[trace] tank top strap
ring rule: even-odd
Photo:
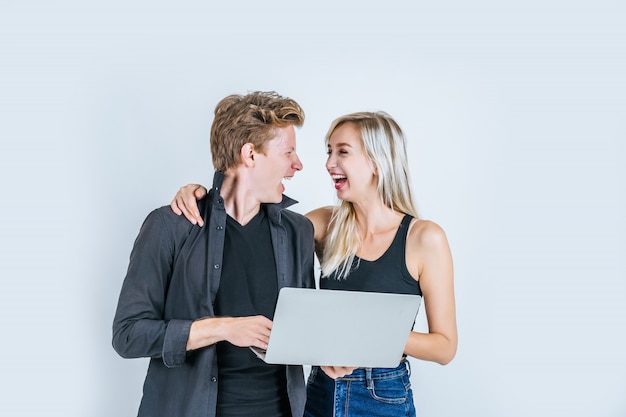
[[[405,249],[406,245],[406,238],[408,234],[409,227],[411,222],[414,217],[410,214],[406,214],[402,220],[400,226],[400,233],[398,233],[398,237],[399,237],[402,243],[403,249]]]
[[[388,252],[394,252],[398,251],[398,256],[402,255],[400,259],[404,259],[404,255],[406,251],[406,240],[410,223],[413,218],[413,216],[409,214],[405,214],[399,226]]]
[[[401,222],[401,226],[407,227],[407,231],[408,229],[408,227],[411,221],[414,217],[410,214],[405,214]]]

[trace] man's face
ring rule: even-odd
[[[282,182],[285,178],[289,179],[294,176],[295,172],[302,169],[302,164],[296,152],[296,143],[295,130],[293,126],[276,129],[276,133],[273,139],[266,143],[265,150],[265,154],[255,152],[255,171],[254,176],[256,187],[256,193],[258,200],[262,203],[279,203],[282,199],[282,194],[286,190]]]

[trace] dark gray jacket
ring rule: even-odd
[[[191,324],[196,319],[214,315],[213,305],[220,280],[226,218],[226,213],[220,191],[224,176],[216,172],[209,195],[198,203],[205,224],[202,228],[192,225],[182,216],[176,216],[167,205],[155,210],[148,215],[142,226],[131,253],[129,266],[121,291],[113,324],[113,347],[124,358],[151,357],[138,416],[159,417],[215,417],[218,391],[216,350],[214,345],[187,353],[186,346]],[[314,252],[313,227],[310,221],[301,215],[287,210],[295,201],[284,196],[282,203],[262,205],[268,213],[277,272],[278,287],[314,287],[313,256]],[[305,387],[302,366],[287,366],[287,388],[293,416],[302,416],[305,402]]]

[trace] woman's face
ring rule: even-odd
[[[346,201],[357,202],[376,196],[377,178],[374,166],[367,156],[360,137],[360,132],[355,124],[347,122],[341,125],[332,132],[327,149],[328,157],[326,163],[326,168],[334,183],[338,198]]]

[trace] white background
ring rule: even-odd
[[[456,359],[446,367],[412,360],[416,406],[420,416],[626,416],[626,200],[626,7],[622,1],[365,1],[265,2],[153,1],[0,1],[0,260],[1,374],[0,416],[135,416],[147,361],[120,359],[111,347],[111,324],[132,243],[147,212],[170,201],[179,186],[189,182],[209,183],[212,175],[208,139],[213,107],[226,94],[272,89],[298,100],[308,114],[305,124],[298,132],[298,150],[305,167],[287,186],[301,213],[334,202],[334,191],[324,171],[323,136],[333,117],[358,110],[385,110],[396,118],[408,136],[412,179],[421,215],[440,224],[447,232],[454,257],[460,343]]]

